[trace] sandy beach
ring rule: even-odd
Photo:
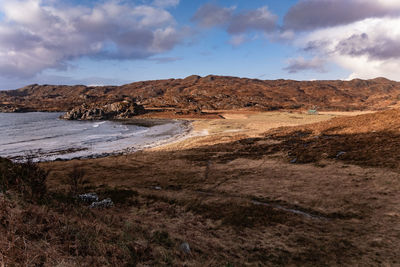
[[[242,139],[259,137],[269,130],[276,128],[282,127],[304,125],[328,120],[338,116],[350,116],[364,114],[364,112],[342,112],[338,113],[332,112],[325,112],[318,115],[309,115],[305,112],[267,112],[245,111],[218,111],[222,118],[212,119],[195,119],[191,120],[191,128],[190,133],[182,138],[178,138],[164,145],[154,146],[153,151],[188,149],[208,145],[213,145],[221,143],[226,143]]]

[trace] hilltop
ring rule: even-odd
[[[23,111],[67,111],[83,104],[103,104],[132,99],[149,109],[175,110],[225,110],[244,109],[269,110],[290,109],[295,110],[312,108],[316,106],[320,110],[379,110],[391,105],[396,105],[400,100],[400,83],[382,78],[367,80],[356,79],[349,81],[334,80],[326,81],[263,80],[211,75],[204,77],[194,75],[183,79],[175,79],[135,82],[120,86],[102,86],[98,87],[79,85],[74,86],[56,85],[30,85],[16,90],[0,91],[0,110],[8,112]]]

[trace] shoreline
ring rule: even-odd
[[[120,155],[132,154],[133,153],[144,150],[158,148],[163,146],[172,144],[180,142],[185,140],[188,138],[192,137],[195,131],[191,121],[187,120],[169,120],[172,121],[177,121],[182,123],[181,128],[183,129],[182,132],[167,139],[157,141],[150,144],[144,143],[146,144],[140,145],[139,145],[137,149],[131,151],[130,152],[128,148],[127,151],[123,151]]]
[[[164,146],[174,144],[185,140],[188,138],[192,137],[192,134],[194,131],[191,121],[185,120],[174,120],[168,119],[166,123],[156,124],[152,126],[161,125],[162,125],[177,121],[183,123],[180,125],[182,132],[169,138],[152,142],[146,142],[142,144],[127,148],[117,152],[109,152],[98,154],[86,156],[70,158],[71,159],[64,159],[44,160],[39,162],[50,162],[48,163],[59,161],[83,160],[92,159],[97,159],[110,157],[117,156],[127,156],[141,151],[160,148]],[[145,121],[151,121],[146,119],[139,119]],[[128,121],[124,122],[128,124],[132,124]],[[132,125],[139,125],[134,123]],[[157,119],[158,121],[162,120]],[[150,128],[153,126],[148,127]]]
[[[131,120],[109,120],[95,121],[98,122],[112,122],[124,125],[133,125],[147,128],[145,132],[138,135],[131,140],[122,141],[126,146],[119,149],[107,151],[95,150],[90,154],[90,148],[78,148],[79,144],[70,147],[66,146],[60,149],[56,149],[45,152],[39,150],[38,152],[28,154],[24,153],[16,155],[4,156],[15,162],[23,162],[29,160],[35,162],[54,162],[63,161],[80,160],[104,158],[114,156],[121,156],[135,153],[136,152],[159,147],[170,144],[176,143],[184,140],[189,137],[193,136],[193,130],[192,121],[188,120],[170,119],[158,119],[139,118]],[[73,155],[74,152],[88,151],[88,155]]]
[[[185,140],[188,138],[192,137],[191,134],[193,132],[193,128],[190,124],[190,121],[183,121],[183,125],[184,125],[182,133],[180,133],[167,139],[154,142],[150,143],[146,143],[134,147],[128,148],[118,152],[111,152],[94,155],[88,156],[76,157],[68,159],[43,160],[38,162],[44,163],[48,163],[60,161],[84,160],[93,159],[98,159],[110,157],[121,156],[127,156],[141,151],[160,148],[167,145],[171,145]]]
[[[256,137],[270,129],[288,126],[294,126],[302,124],[306,124],[305,120],[309,123],[325,120],[339,116],[357,115],[361,112],[349,112],[337,114],[326,113],[322,113],[316,116],[312,116],[302,113],[280,112],[244,112],[237,111],[222,113],[225,119],[194,119],[175,118],[139,117],[130,119],[110,120],[102,120],[103,122],[110,121],[128,125],[135,125],[149,128],[179,121],[181,129],[179,133],[164,139],[144,142],[115,152],[105,152],[96,154],[66,158],[40,159],[36,162],[49,162],[79,160],[96,159],[110,157],[130,155],[140,151],[160,151],[179,150],[197,147],[204,145],[211,145],[233,141],[248,137]],[[18,156],[11,158],[14,161],[23,161],[34,157],[26,157]],[[282,122],[282,118],[278,118],[281,114],[286,114],[284,120],[287,122]],[[64,150],[74,150],[74,148],[69,148]],[[277,116],[277,120],[271,118]],[[164,135],[168,135],[167,131]]]

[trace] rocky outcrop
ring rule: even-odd
[[[133,102],[127,101],[121,101],[108,104],[101,105],[91,104],[93,105],[84,104],[78,107],[74,108],[70,111],[61,116],[62,119],[71,120],[98,120],[121,119],[126,119],[131,118],[135,116],[140,115],[145,113],[144,107]]]

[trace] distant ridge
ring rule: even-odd
[[[66,111],[84,103],[103,103],[128,99],[134,99],[145,107],[158,108],[216,110],[228,110],[244,108],[266,110],[289,109],[307,109],[315,107],[321,110],[375,110],[398,104],[400,100],[400,83],[381,77],[369,80],[356,79],[349,81],[335,80],[317,81],[263,80],[211,75],[204,77],[193,75],[183,79],[172,79],[136,82],[120,86],[90,86],[78,85],[74,86],[56,85],[41,85],[33,84],[16,90],[0,91],[0,110],[5,111]]]

